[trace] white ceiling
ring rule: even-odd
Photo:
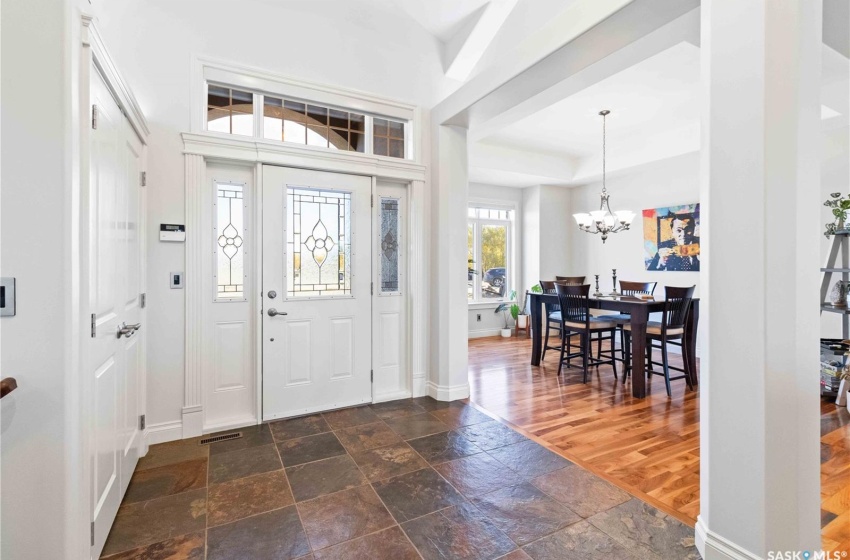
[[[527,117],[513,123],[484,138],[470,148],[470,181],[516,187],[544,184],[582,184],[601,176],[602,119],[598,114],[603,108],[612,111],[607,120],[607,162],[609,172],[643,164],[698,150],[700,138],[700,49],[692,43],[682,42],[596,83]],[[847,126],[850,121],[850,62],[842,55],[824,45],[821,119],[825,130]],[[509,147],[514,154],[531,153],[564,159],[563,172],[557,178],[553,172],[541,180],[540,174],[513,172],[513,168],[528,167],[525,162],[514,165],[503,161],[496,172],[488,165],[476,166],[478,162],[490,162],[485,153]]]
[[[382,9],[400,10],[416,21],[430,33],[442,41],[447,42],[481,9],[487,5],[490,0],[357,0],[361,3]]]
[[[647,137],[685,128],[690,124],[699,122],[699,95],[700,85],[699,48],[689,43],[680,44],[595,84],[573,95],[505,128],[484,140],[485,142],[578,158],[593,156],[601,151],[602,135],[602,119],[598,114],[603,108],[612,111],[607,120],[609,159],[617,157],[624,144],[639,142]]]

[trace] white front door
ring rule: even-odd
[[[263,287],[262,292],[263,332],[263,421],[371,402],[371,270],[371,208],[372,178],[331,173],[265,166],[263,172]]]
[[[92,396],[92,409],[90,413],[92,497],[91,505],[94,534],[92,557],[98,558],[138,460],[141,435],[139,423],[143,328],[140,300],[141,230],[141,197],[140,180],[142,145],[116,103],[96,69],[92,67],[91,98],[97,112],[97,127],[91,131],[90,187],[88,204],[89,226],[89,284],[93,334],[88,351],[88,387]],[[118,330],[130,324],[120,335]]]

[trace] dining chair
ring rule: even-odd
[[[578,285],[584,284],[586,276],[559,276],[555,275],[555,281],[567,284]]]
[[[541,362],[545,357],[546,349],[559,350],[563,342],[558,346],[552,346],[549,344],[550,332],[553,328],[557,330],[559,338],[563,339],[564,333],[561,329],[561,309],[559,304],[555,303],[545,303],[544,306],[546,326],[544,342],[541,357]],[[544,294],[556,294],[555,281],[548,281],[542,280],[539,282]],[[572,348],[571,339],[569,343]],[[572,337],[576,333],[571,333]]]
[[[620,288],[620,293],[624,296],[638,297],[642,295],[653,295],[657,286],[657,282],[648,282],[628,281],[622,280],[619,282]],[[624,363],[625,336],[622,327],[626,324],[630,323],[631,318],[628,313],[621,313],[617,314],[607,314],[599,315],[607,320],[614,320],[618,325],[618,330],[620,334],[620,345],[621,354],[620,361]],[[652,352],[649,343],[647,349],[647,354],[651,361]],[[601,349],[597,347],[597,358]]]
[[[660,322],[651,321],[647,324],[646,341],[650,347],[660,349],[662,354],[662,362],[653,362],[650,355],[647,356],[648,364],[662,365],[663,373],[647,368],[648,379],[651,375],[664,375],[668,398],[672,396],[671,381],[685,378],[688,388],[693,389],[691,378],[692,373],[688,368],[687,345],[683,344],[685,326],[685,322],[692,302],[695,286],[687,287],[673,287],[667,286],[665,290],[665,302]],[[622,326],[625,335],[625,346],[624,351],[626,363],[623,383],[631,370],[631,324],[626,324]],[[667,344],[674,344],[682,347],[682,357],[684,368],[673,367],[669,364]],[[684,375],[670,378],[670,369],[684,373]],[[653,341],[661,342],[657,347]],[[635,341],[636,344],[644,341]]]
[[[556,282],[555,287],[561,310],[561,331],[566,334],[562,337],[558,375],[561,374],[565,359],[569,367],[569,360],[580,357],[582,361],[583,373],[583,382],[587,383],[588,375],[588,367],[592,365],[597,366],[607,364],[612,366],[616,378],[616,364],[612,348],[609,359],[593,358],[591,348],[591,334],[596,333],[609,332],[612,339],[616,328],[616,323],[595,317],[590,314],[589,301],[590,284],[570,285]],[[578,333],[580,337],[579,353],[573,353],[569,333]]]

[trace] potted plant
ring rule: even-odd
[[[527,293],[525,293],[521,302],[520,301],[520,295],[516,293],[516,299],[517,315],[513,316],[515,317],[517,329],[527,329],[530,320],[528,312],[528,298]],[[536,284],[529,289],[529,292],[536,293],[542,293],[543,291],[539,284]],[[513,315],[513,305],[511,309]],[[520,303],[522,304],[520,308]]]
[[[826,224],[826,230],[823,234],[828,238],[837,233],[843,233],[847,232],[845,224],[850,210],[850,198],[844,197],[838,192],[830,194],[830,198],[825,201],[823,205],[832,209],[832,213],[835,218],[835,222]]]
[[[503,302],[496,307],[493,313],[503,313],[504,319],[504,326],[501,330],[501,337],[508,338],[512,335],[512,330],[508,322],[508,313],[510,312],[512,316],[517,317],[513,313],[513,308],[517,308],[518,313],[518,306],[513,302]],[[512,300],[514,296],[514,292],[513,291],[511,295]]]

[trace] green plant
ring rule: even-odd
[[[508,311],[514,319],[516,319],[519,309],[516,303],[512,302],[504,302],[495,307],[494,313],[498,313],[502,312],[504,316],[504,327],[505,329],[509,328],[508,321]],[[511,298],[514,298],[515,291],[512,291]],[[516,308],[516,313],[515,315],[514,308]]]
[[[848,216],[848,211],[850,211],[850,197],[843,197],[840,192],[830,193],[830,198],[825,201],[823,205],[832,209],[832,213],[835,218],[835,222],[826,224],[826,230],[823,234],[828,238],[835,234],[838,229],[843,228]]]

